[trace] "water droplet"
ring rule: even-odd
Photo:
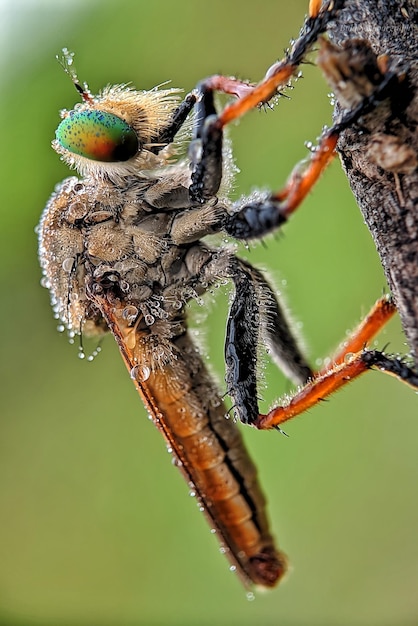
[[[129,323],[133,323],[137,317],[138,315],[138,310],[135,306],[131,305],[128,305],[123,309],[122,314],[123,319],[127,320]]]
[[[66,272],[71,273],[74,267],[74,258],[72,257],[67,257],[62,263],[62,269]]]
[[[252,592],[250,591],[246,593],[246,599],[251,602],[255,600],[255,594]]]
[[[145,382],[150,377],[151,371],[149,367],[144,365],[136,365],[131,369],[130,373],[130,377],[134,380],[136,380],[139,382]]]
[[[331,366],[331,364],[332,362],[330,357],[327,357],[323,359],[323,368],[329,369]]]
[[[344,361],[347,365],[348,364],[352,361],[354,357],[354,353],[350,352],[349,352],[344,355]]]
[[[151,314],[146,314],[144,318],[145,323],[149,326],[151,326],[153,323],[154,325],[155,320],[154,316],[150,315]]]

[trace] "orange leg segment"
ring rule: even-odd
[[[284,61],[273,65],[268,71],[264,80],[254,87],[245,95],[238,100],[233,102],[225,107],[218,117],[217,124],[218,128],[223,128],[229,123],[237,119],[252,109],[256,108],[261,104],[266,103],[282,88],[287,84],[297,67]]]
[[[386,356],[381,352],[365,349],[366,345],[394,314],[396,309],[392,300],[388,295],[378,300],[369,313],[334,357],[332,367],[324,368],[315,374],[312,379],[287,402],[272,409],[268,414],[260,415],[255,427],[259,429],[268,429],[276,427],[312,407],[363,373],[374,367],[394,376],[413,387],[418,389],[418,375],[400,360]]]
[[[296,71],[309,49],[321,33],[325,31],[330,20],[334,19],[344,3],[342,0],[310,0],[309,7],[309,15],[299,37],[292,49],[283,60],[275,63],[268,69],[262,81],[255,86],[232,79],[220,76],[214,76],[206,80],[204,86],[238,96],[240,99],[228,105],[219,115],[216,122],[216,126],[220,130],[249,111],[269,102],[280,90],[286,86]]]
[[[270,198],[281,203],[280,211],[283,216],[288,217],[303,201],[315,184],[325,169],[334,157],[339,134],[331,130],[325,133],[322,138],[320,144],[316,147],[308,164],[304,171],[301,171],[301,164],[298,164],[290,176],[285,188],[274,194]]]
[[[347,355],[361,351],[370,341],[396,313],[396,308],[392,298],[389,296],[382,296],[374,305],[366,317],[361,322],[357,328],[346,341],[344,341],[340,349],[333,357],[333,366],[337,366],[345,363],[347,359]],[[323,376],[327,371],[327,367],[317,372],[317,376]]]

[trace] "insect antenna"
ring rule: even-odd
[[[74,52],[69,51],[67,48],[62,48],[63,57],[56,56],[56,58],[66,74],[70,77],[76,89],[80,95],[84,102],[93,103],[93,97],[88,87],[87,83],[81,84],[78,78],[76,69],[74,66]]]

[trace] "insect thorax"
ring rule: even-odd
[[[184,329],[184,305],[190,299],[200,296],[210,283],[222,276],[230,253],[220,250],[215,253],[198,239],[193,214],[196,210],[189,207],[188,188],[182,184],[187,173],[181,167],[169,169],[164,176],[148,177],[127,177],[115,183],[90,177],[80,180],[75,177],[68,178],[55,190],[43,214],[40,230],[41,261],[46,285],[50,290],[55,313],[70,330],[90,335],[104,332],[105,325],[100,313],[88,297],[88,288],[104,288],[125,302],[127,319],[166,337],[178,336]],[[199,207],[199,214],[206,209]]]

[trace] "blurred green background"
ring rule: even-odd
[[[0,566],[0,623],[4,626],[102,626],[227,624],[334,625],[410,625],[418,623],[417,395],[381,373],[371,373],[314,410],[285,426],[290,438],[245,430],[246,439],[260,470],[275,533],[291,560],[292,570],[283,586],[250,602],[223,556],[181,477],[172,466],[160,435],[148,419],[110,336],[104,342],[102,354],[92,363],[78,361],[76,348],[57,332],[46,290],[41,288],[34,228],[52,189],[69,172],[49,146],[62,108],[71,108],[77,98],[71,83],[54,58],[64,45],[75,52],[79,79],[88,81],[93,93],[108,83],[129,82],[145,90],[166,80],[189,91],[201,77],[218,71],[257,81],[299,30],[308,0],[254,2],[249,0],[93,2],[2,0],[1,10],[1,109],[2,131],[1,273]],[[385,288],[385,283],[373,245],[336,161],[283,233],[243,255],[268,271],[284,294],[306,339],[312,362],[332,350]],[[279,188],[295,163],[306,155],[305,140],[314,140],[331,115],[326,88],[316,67],[305,66],[304,77],[274,111],[253,112],[231,130],[238,166],[237,193],[247,193],[255,186]],[[211,364],[222,382],[226,296],[213,303],[206,325]],[[266,366],[263,395],[268,405],[290,386],[275,369]],[[406,351],[400,325],[396,319],[379,340],[394,350]]]

